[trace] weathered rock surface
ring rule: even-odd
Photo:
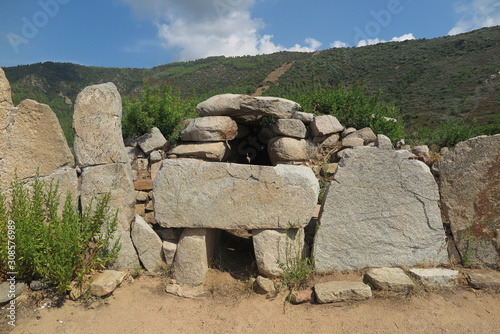
[[[177,282],[182,285],[193,286],[197,286],[202,284],[208,270],[209,259],[213,256],[214,238],[214,231],[209,229],[186,229],[182,233],[179,241],[174,261],[174,269],[173,276]]]
[[[15,283],[13,291],[12,288],[10,281],[6,281],[0,284],[0,305],[2,305],[17,297],[29,287],[23,282],[19,282]]]
[[[175,256],[177,249],[177,243],[173,241],[169,240],[166,240],[162,241],[162,248],[163,254],[167,268],[172,266],[174,262]]]
[[[177,283],[171,283],[166,286],[166,292],[173,295],[184,298],[193,299],[204,298],[207,294],[203,286],[198,286],[192,287],[188,286],[184,286]]]
[[[135,220],[132,225],[131,233],[131,237],[138,254],[140,260],[146,270],[154,274],[166,273],[166,264],[163,258],[163,246],[162,241],[158,235],[146,222],[140,215],[136,215]]]
[[[73,127],[75,131],[75,138],[74,147],[77,163],[81,167],[115,163],[128,163],[129,159],[123,141],[121,128],[122,108],[122,103],[120,95],[116,87],[113,83],[107,83],[87,87],[78,94],[75,104],[75,109],[73,119]]]
[[[137,140],[139,147],[147,154],[151,153],[154,150],[162,148],[167,142],[167,141],[161,132],[157,127],[153,127],[150,133],[147,133],[139,137]]]
[[[123,281],[126,278],[127,274],[126,272],[123,272],[111,270],[105,270],[105,271],[98,273],[93,276],[93,280],[91,284],[90,290],[92,295],[98,297],[102,297],[108,295],[114,291]]]
[[[246,95],[232,94],[220,94],[212,97],[202,102],[197,105],[197,111],[200,116],[254,116],[271,115],[280,118],[291,118],[293,113],[298,110],[300,106],[296,102],[282,98],[272,97],[254,97]]]
[[[194,228],[199,227],[225,229],[300,228],[308,223],[316,205],[319,188],[318,181],[309,167],[281,165],[275,167],[222,163],[203,162],[192,160],[174,159],[176,160],[165,160],[154,182],[153,194],[156,220],[162,227],[183,227]]]
[[[0,70],[0,111],[3,109],[7,109],[14,106],[13,105],[10,83],[6,77],[5,73],[1,67]]]
[[[300,304],[308,302],[313,302],[314,300],[314,293],[312,289],[305,289],[307,290],[302,290],[292,291],[290,295],[290,302],[294,304]]]
[[[231,140],[235,138],[238,132],[238,127],[235,121],[227,116],[211,116],[209,117],[203,117],[186,120],[187,126],[181,133],[181,140],[186,141],[192,141],[207,142]]]
[[[491,270],[467,270],[465,273],[470,286],[476,289],[481,289],[500,290],[500,272]]]
[[[444,219],[450,223],[454,239],[462,258],[468,257],[468,261],[479,262],[494,267],[500,265],[500,134],[488,137],[484,136],[474,138],[467,141],[458,143],[455,148],[440,160],[437,165],[440,175],[439,180],[441,196],[441,201]]]
[[[325,115],[321,116],[316,116],[310,126],[312,133],[313,137],[325,136],[334,133],[338,133],[344,131],[344,126],[340,124],[340,123],[336,117],[329,115]]]
[[[342,146],[345,147],[354,147],[363,146],[364,144],[364,139],[362,138],[356,137],[352,137],[349,135],[342,140]]]
[[[39,176],[46,176],[61,168],[74,166],[74,160],[56,116],[49,106],[30,100],[25,100],[16,108],[11,108],[4,110],[0,110],[0,190],[9,188],[16,175],[19,180],[34,177],[38,172]]]
[[[200,143],[186,144],[181,144],[175,147],[167,153],[171,155],[175,155],[179,157],[190,158],[197,158],[205,160],[213,161],[217,161],[219,162],[224,160],[227,158],[229,150],[227,144],[224,142],[198,142]]]
[[[375,146],[381,149],[391,150],[394,149],[394,148],[391,141],[387,136],[380,134],[379,133],[375,142]]]
[[[118,208],[118,227],[114,239],[121,238],[122,247],[112,268],[123,269],[132,269],[140,267],[139,261],[134,247],[131,240],[130,233],[131,224],[135,216],[135,195],[130,164],[118,163],[88,167],[84,169],[81,175],[81,198],[82,206],[86,207],[94,196],[101,196],[110,192],[109,215],[113,216]]]
[[[408,292],[415,287],[415,285],[411,278],[407,276],[401,268],[370,268],[365,275],[365,282],[369,283],[376,289],[381,290],[385,290],[397,292]]]
[[[376,141],[377,137],[371,128],[367,127],[359,130],[357,130],[347,135],[344,140],[350,138],[359,138],[363,139],[365,145]]]
[[[295,111],[294,113],[293,111],[292,117],[293,119],[297,119],[301,121],[305,124],[310,124],[314,119],[314,114],[305,112]]]
[[[405,265],[415,265],[420,262],[430,262],[438,264],[447,262],[445,235],[438,205],[439,197],[437,185],[428,167],[422,162],[408,159],[411,153],[404,151],[390,151],[369,147],[358,147],[345,152],[333,180],[329,186],[320,220],[320,225],[315,238],[314,255],[318,271],[357,269],[367,267],[389,267]]]
[[[262,230],[252,230],[252,237],[257,266],[260,273],[269,277],[274,277],[282,276],[283,270],[279,265],[280,262],[286,265],[303,258],[304,242],[304,229],[277,229],[279,230],[266,229]]]
[[[264,294],[272,294],[276,293],[276,288],[273,281],[267,278],[260,276],[258,276],[256,280],[257,286],[257,292]]]
[[[372,297],[372,293],[370,287],[365,284],[360,282],[340,281],[330,281],[332,282],[319,283],[315,284],[314,288],[316,295],[317,302],[322,304],[327,303],[347,301],[356,301],[368,299]]]
[[[301,120],[295,119],[278,119],[273,126],[272,130],[276,135],[281,136],[292,137],[302,139],[306,138],[307,130],[304,124]]]
[[[275,137],[269,141],[268,146],[268,154],[272,164],[275,165],[280,162],[297,161],[304,161],[310,159],[315,155],[317,151],[317,147],[312,143],[308,140],[302,139],[298,139],[287,137]]]
[[[447,287],[456,285],[458,281],[458,271],[454,270],[439,268],[415,268],[409,270],[409,273],[421,282],[422,284],[435,287]]]

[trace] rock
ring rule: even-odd
[[[376,289],[381,290],[387,290],[389,291],[406,293],[412,290],[415,286],[414,282],[404,272],[401,268],[372,268],[367,271],[364,277],[366,283],[368,283]]]
[[[316,296],[317,302],[322,304],[327,303],[349,301],[359,301],[368,299],[372,297],[372,293],[369,286],[360,282],[338,281],[330,281],[332,282],[319,283],[315,284],[314,288]]]
[[[261,277],[263,276],[258,276],[256,280],[257,286],[257,292],[263,294],[275,294],[276,292],[276,288],[273,281],[267,278]]]
[[[336,147],[341,145],[341,143],[339,143],[340,135],[338,134],[333,134],[328,136],[323,140],[321,142],[320,147]]]
[[[184,286],[181,285],[176,283],[171,283],[166,286],[166,292],[168,293],[179,297],[193,299],[202,298],[206,295],[206,291],[204,290],[203,286],[192,287]]]
[[[18,297],[23,292],[29,287],[23,282],[17,282],[13,284],[12,285],[10,281],[6,281],[0,284],[0,305],[6,304],[7,303],[11,300]]]
[[[146,270],[154,274],[161,274],[166,272],[166,264],[163,258],[163,245],[162,241],[158,235],[146,222],[141,216],[137,215],[136,214],[134,223],[132,224],[131,235],[132,241],[137,251],[140,260]]]
[[[344,130],[344,126],[340,124],[340,123],[336,117],[329,115],[325,115],[321,116],[316,116],[310,126],[311,131],[313,137],[325,136],[330,134],[342,132]]]
[[[135,207],[135,211],[136,215],[144,216],[145,214],[145,204],[136,204]]]
[[[81,180],[81,199],[82,207],[87,207],[94,196],[101,196],[110,192],[110,198],[108,215],[113,217],[118,209],[118,227],[113,241],[120,237],[122,246],[117,259],[113,265],[113,269],[134,269],[140,267],[138,258],[130,237],[130,230],[132,222],[135,216],[135,196],[130,164],[117,163],[84,168],[80,178]],[[94,200],[93,205],[96,204]]]
[[[263,275],[270,277],[277,277],[283,275],[283,270],[278,263],[286,265],[293,263],[298,259],[302,260],[304,248],[304,229],[280,229],[278,230],[266,229],[260,230],[252,230],[252,236],[256,261],[259,272]]]
[[[165,160],[154,182],[153,193],[156,219],[161,227],[214,228],[227,230],[234,229],[290,228],[300,228],[308,223],[315,208],[319,189],[318,181],[309,167],[299,166],[279,165],[275,167],[226,163],[204,162],[180,159],[181,160]]]
[[[141,180],[137,180],[133,182],[134,188],[137,191],[149,191],[153,189],[153,180],[149,179],[143,179]]]
[[[211,142],[232,140],[237,136],[238,128],[236,122],[227,116],[208,116],[210,117],[195,118],[186,120],[187,126],[181,133],[181,140],[184,141]]]
[[[337,152],[337,157],[340,159],[342,159],[344,154],[345,153],[351,150],[353,148],[345,148]]]
[[[317,271],[344,270],[377,267],[409,265],[425,262],[439,264],[447,262],[445,235],[438,205],[439,195],[437,185],[428,167],[423,162],[407,159],[411,154],[406,151],[390,151],[367,147],[357,147],[346,152],[340,162],[334,181],[330,182],[324,202],[319,228],[315,237],[314,256]]]
[[[290,302],[293,304],[312,303],[314,300],[314,293],[312,289],[304,289],[306,290],[302,290],[292,291],[290,295]]]
[[[82,167],[115,163],[128,163],[129,159],[123,141],[121,128],[122,108],[122,103],[120,95],[116,87],[113,83],[106,83],[87,87],[79,93],[76,100],[73,121],[73,127],[75,131],[75,139],[74,146],[75,154],[78,166]]]
[[[429,157],[429,147],[426,145],[421,145],[413,148],[412,153],[413,153],[418,156],[422,156]]]
[[[317,151],[317,147],[309,141],[304,139],[298,139],[286,137],[275,137],[269,141],[268,146],[268,154],[272,164],[276,166],[279,162],[300,161],[304,161],[313,158]]]
[[[213,254],[214,238],[214,230],[200,228],[190,229],[186,228],[182,233],[178,243],[176,255],[174,261],[174,269],[173,276],[180,285],[197,286],[203,284],[208,268],[209,258],[211,258]]]
[[[450,222],[452,233],[463,261],[483,263],[488,266],[495,267],[500,263],[500,147],[500,134],[492,136],[481,136],[460,143],[437,163],[441,196],[441,202],[444,219]]]
[[[179,157],[188,158],[197,158],[212,161],[221,161],[226,160],[229,153],[229,148],[225,142],[209,142],[205,143],[180,144],[167,153],[171,155],[175,155]]]
[[[154,163],[158,162],[162,160],[162,155],[160,151],[156,150],[154,151],[152,151],[149,157],[149,161],[152,163]]]
[[[349,135],[342,140],[342,146],[348,148],[360,146],[363,146],[364,144],[364,139],[362,138],[356,137],[352,137]]]
[[[169,240],[164,240],[162,243],[162,249],[165,260],[167,267],[167,268],[172,266],[174,262],[175,256],[177,249],[177,243]]]
[[[153,127],[150,132],[138,137],[137,141],[139,146],[146,154],[150,154],[152,151],[163,148],[166,145],[167,141],[161,132],[157,127]]]
[[[148,201],[149,197],[148,192],[144,191],[135,191],[135,197],[137,202],[144,202]]]
[[[279,118],[291,118],[292,114],[301,107],[296,102],[276,97],[254,97],[246,95],[232,94],[220,94],[212,97],[198,104],[197,109],[198,114],[203,117],[208,116],[229,116],[233,117],[238,116],[255,116],[270,115]]]
[[[147,201],[146,208],[145,206],[146,211],[154,211],[154,208],[153,201],[149,201],[148,203]]]
[[[35,291],[39,291],[44,289],[48,287],[49,285],[48,283],[42,280],[34,280],[30,282],[29,286],[31,290]]]
[[[347,128],[343,131],[341,133],[341,138],[344,138],[350,134],[356,131],[356,129],[352,127],[348,127],[350,128]]]
[[[10,84],[6,77],[5,73],[1,67],[0,70],[0,111],[3,109],[7,109],[14,106],[13,105]]]
[[[456,285],[458,281],[458,271],[454,270],[438,268],[415,268],[409,270],[409,273],[417,279],[423,284],[428,286],[437,287],[447,287]]]
[[[112,293],[123,281],[126,277],[128,273],[124,272],[111,270],[105,270],[102,272],[98,273],[93,276],[93,280],[91,284],[90,290],[92,295],[98,297],[103,297],[108,295]]]
[[[470,286],[475,289],[479,289],[500,290],[500,272],[491,270],[467,270],[465,273]]]
[[[153,182],[157,175],[162,163],[161,161],[153,163],[152,163],[150,168],[151,180],[152,178]]]
[[[16,178],[22,180],[36,176],[47,176],[64,167],[74,167],[74,160],[56,116],[49,106],[30,100],[25,100],[16,108],[11,108],[4,110],[0,110],[0,190],[8,189]]]
[[[297,138],[302,139],[306,138],[307,130],[303,122],[297,119],[277,119],[272,129],[274,133],[279,136],[283,136]]]
[[[292,117],[293,119],[297,119],[301,121],[305,124],[310,124],[314,119],[314,114],[305,112],[296,111],[292,113]]]
[[[167,228],[160,228],[155,230],[155,232],[159,235],[161,239],[165,241],[165,240],[174,241],[177,243],[178,240],[180,236],[180,232],[179,229]]]
[[[394,148],[391,141],[387,136],[379,134],[375,142],[375,146],[381,149],[390,150],[394,149]]]
[[[367,145],[376,141],[377,137],[371,128],[367,127],[359,130],[357,130],[347,135],[344,139],[345,140],[349,138],[359,138],[363,139],[364,143],[364,145]]]

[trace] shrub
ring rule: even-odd
[[[141,135],[149,131],[155,126],[159,128],[163,135],[172,141],[177,139],[182,129],[181,122],[188,118],[196,117],[196,101],[192,98],[182,98],[179,93],[174,91],[172,87],[168,85],[161,87],[151,87],[146,81],[138,98],[131,98],[125,97],[123,100],[123,108],[122,131],[124,137]]]
[[[9,206],[4,197],[0,196],[0,266],[0,272],[16,271],[19,278],[28,280],[37,279],[42,279],[54,285],[60,293],[69,291],[71,282],[75,280],[81,283],[86,275],[101,269],[116,259],[120,246],[119,239],[111,245],[110,241],[117,228],[117,217],[108,217],[109,194],[91,201],[96,201],[95,205],[91,204],[80,213],[73,204],[72,195],[68,193],[62,210],[62,214],[58,214],[59,201],[58,186],[51,183],[47,184],[37,177],[31,187],[24,185],[18,181],[13,182],[12,200]],[[9,242],[7,230],[13,230],[14,237],[9,245],[15,244],[15,270],[7,266],[7,246]]]

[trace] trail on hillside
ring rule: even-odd
[[[272,84],[273,85],[279,84],[278,83],[278,81],[280,77],[284,74],[294,65],[295,61],[293,61],[285,63],[278,68],[273,71],[268,75],[257,89],[251,96],[261,96],[263,92],[270,88]]]

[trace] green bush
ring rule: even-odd
[[[177,139],[182,129],[182,121],[188,118],[196,117],[196,101],[192,98],[182,98],[179,93],[174,91],[172,87],[168,85],[161,87],[151,87],[146,81],[138,98],[133,98],[125,97],[123,100],[123,107],[122,130],[124,137],[141,135],[150,131],[152,127],[158,127],[164,136],[172,141]]]
[[[380,92],[374,95],[370,95],[366,87],[360,84],[351,85],[347,87],[341,86],[334,88],[314,83],[312,89],[308,91],[291,94],[287,98],[299,103],[304,111],[319,114],[329,114],[335,116],[343,125],[360,129],[366,127],[370,127],[377,134],[385,134],[394,142],[404,137],[404,126],[399,108],[391,104],[382,101]],[[396,120],[391,121],[385,118]]]
[[[68,193],[61,214],[58,214],[59,201],[58,186],[52,183],[46,184],[37,177],[32,186],[26,186],[16,180],[12,186],[12,201],[7,204],[4,196],[0,196],[0,272],[4,274],[10,271],[17,272],[17,278],[27,280],[42,279],[54,285],[60,293],[69,291],[71,282],[75,280],[81,283],[85,279],[85,275],[104,268],[115,260],[120,247],[119,239],[111,245],[111,239],[117,228],[117,216],[109,217],[107,213],[110,199],[109,194],[97,199],[80,213],[73,204],[72,195]],[[8,266],[8,246],[13,246],[10,251],[15,257],[15,268]]]

